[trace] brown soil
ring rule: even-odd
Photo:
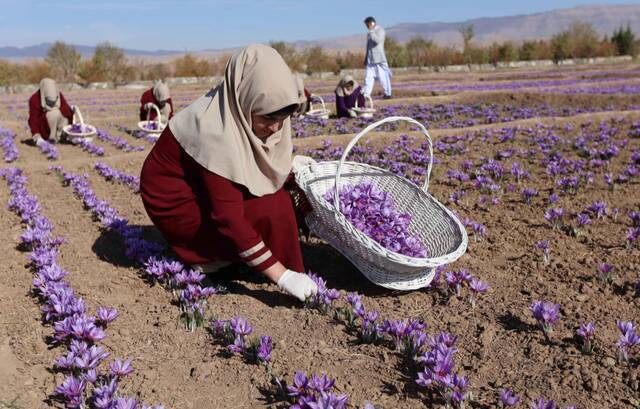
[[[430,334],[448,330],[460,337],[458,363],[462,373],[470,378],[475,407],[494,408],[501,387],[511,388],[528,400],[542,395],[581,408],[636,408],[640,401],[640,351],[635,350],[631,368],[615,364],[616,319],[640,321],[640,300],[631,289],[640,271],[640,252],[621,247],[628,222],[627,211],[638,210],[639,184],[622,185],[611,193],[604,187],[599,172],[596,184],[573,196],[563,196],[559,204],[574,213],[598,199],[620,209],[620,218],[595,221],[581,239],[550,229],[543,220],[545,193],[530,206],[520,203],[518,191],[507,196],[490,213],[473,207],[478,195],[470,194],[468,207],[456,208],[447,199],[454,188],[446,185],[444,173],[464,160],[477,160],[504,148],[477,140],[464,157],[438,155],[440,162],[434,169],[431,193],[461,214],[484,224],[489,231],[486,240],[476,242],[471,238],[467,254],[449,268],[465,268],[492,286],[473,311],[464,299],[444,301],[439,291],[393,292],[373,286],[339,254],[315,238],[303,245],[307,267],[325,277],[331,287],[366,294],[366,307],[379,309],[385,318],[422,317]],[[60,265],[70,272],[68,279],[93,312],[97,306],[116,306],[121,316],[109,327],[104,344],[114,357],[132,357],[137,372],[123,384],[124,391],[149,403],[161,402],[168,408],[273,407],[264,391],[269,379],[265,369],[245,363],[238,357],[226,357],[203,328],[191,334],[177,327],[178,308],[172,304],[172,296],[158,286],[149,287],[125,257],[118,237],[102,232],[69,189],[46,171],[49,164],[34,147],[19,143],[20,159],[13,164],[26,170],[29,190],[38,196],[44,212],[67,242],[61,246]],[[367,400],[385,408],[432,407],[432,403],[414,381],[416,368],[403,362],[386,342],[376,345],[360,345],[341,323],[302,307],[279,292],[275,286],[255,277],[238,277],[226,282],[230,293],[212,297],[208,313],[222,317],[247,316],[256,334],[270,334],[276,343],[272,372],[290,380],[296,370],[326,372],[335,378],[338,391],[349,394],[351,403],[360,406]],[[45,341],[53,330],[41,324],[38,304],[29,294],[31,278],[23,253],[16,248],[21,230],[17,216],[5,209],[0,214],[2,264],[0,281],[0,407],[29,408],[48,407],[48,396],[62,377],[51,372],[53,359],[63,352],[61,348],[50,349]],[[145,226],[149,237],[159,237],[148,219],[138,196],[123,186],[106,182],[90,168],[99,159],[121,170],[137,174],[151,144],[110,129],[114,133],[148,149],[139,153],[123,153],[99,141],[95,142],[107,150],[105,158],[95,158],[73,146],[60,146],[60,165],[71,171],[87,172],[98,196],[107,200],[134,224]],[[599,97],[465,93],[455,97],[465,102],[501,101],[521,105],[542,102],[571,106],[596,101],[603,104],[638,101],[638,97]],[[537,298],[562,304],[560,320],[549,344],[535,327],[528,305]],[[574,336],[577,327],[588,320],[597,324],[597,347],[593,356],[582,355]],[[598,262],[614,263],[618,274],[613,288],[603,289],[592,277]],[[594,122],[622,114],[610,113],[557,119],[522,120],[522,125]],[[544,191],[554,185],[543,169],[525,163],[533,178],[525,185]],[[116,118],[108,110],[101,116],[94,114],[94,123],[102,128],[111,120],[131,127],[136,121],[132,116]],[[552,241],[552,263],[544,266],[533,245],[544,238]],[[23,123],[2,109],[2,126],[13,128],[22,140],[27,138]],[[640,139],[631,139],[629,148],[614,162],[614,172],[621,170],[631,150],[640,148]],[[326,135],[295,141],[302,147],[318,146]],[[433,130],[434,138],[470,130]],[[0,186],[0,203],[7,203],[8,190]],[[379,143],[393,139],[398,135],[378,134]],[[623,113],[630,119],[640,120],[640,113]],[[331,137],[343,145],[350,136]],[[411,103],[417,100],[395,100],[390,103]],[[513,147],[527,147],[518,141]]]

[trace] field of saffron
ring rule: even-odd
[[[429,192],[457,215],[469,233],[469,250],[456,263],[440,267],[430,287],[406,293],[375,287],[335,250],[314,236],[302,238],[305,263],[320,284],[321,293],[303,305],[252,273],[230,269],[206,277],[177,262],[147,217],[138,193],[140,167],[156,139],[135,130],[140,89],[65,91],[66,99],[81,108],[86,122],[99,129],[92,142],[35,147],[29,143],[27,94],[0,95],[0,204],[0,254],[0,408],[226,408],[230,407],[377,408],[465,407],[470,408],[640,408],[640,66],[619,65],[451,74],[408,74],[394,77],[394,100],[374,99],[375,120],[398,114],[414,118],[427,126],[433,139],[434,163]],[[422,135],[410,126],[387,125],[367,135],[351,153],[351,159],[388,169],[419,184],[424,181],[429,152]],[[294,119],[295,151],[320,160],[339,159],[344,147],[371,119]],[[181,109],[207,90],[205,85],[172,89],[175,107]],[[309,80],[306,87],[331,102],[336,79]]]

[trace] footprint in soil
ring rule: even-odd
[[[523,321],[517,316],[510,312],[501,315],[497,318],[499,323],[503,326],[505,330],[511,331],[524,332],[529,332],[534,331],[538,328],[536,326],[529,324]]]

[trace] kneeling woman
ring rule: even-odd
[[[30,97],[29,102],[29,115],[28,122],[35,144],[40,145],[43,141],[56,142],[61,140],[64,136],[63,128],[73,121],[73,110],[57,87],[56,83],[53,79],[45,78],[40,81],[39,90]]]
[[[356,113],[352,110],[356,106],[363,107],[365,103],[365,99],[361,92],[361,88],[355,80],[349,75],[345,75],[340,81],[335,90],[336,103],[337,117],[355,117]]]
[[[173,117],[174,113],[172,99],[170,95],[170,91],[168,85],[159,81],[154,86],[143,93],[141,97],[140,104],[139,118],[142,121],[147,119],[147,117],[151,120],[155,120],[157,115],[156,110],[151,108],[154,105],[158,107],[164,123]]]
[[[145,161],[141,175],[141,195],[148,215],[183,262],[200,267],[207,273],[224,263],[242,261],[274,282],[284,291],[302,300],[318,290],[316,284],[305,274],[292,199],[282,187],[292,171],[292,147],[290,117],[298,108],[304,97],[286,63],[273,48],[253,44],[233,55],[227,64],[222,82],[172,119]],[[296,157],[296,163],[313,161],[309,158]]]

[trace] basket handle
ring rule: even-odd
[[[411,117],[392,116],[378,121],[369,125],[354,137],[346,147],[342,156],[338,164],[335,179],[334,204],[334,211],[336,214],[340,214],[340,200],[339,196],[341,171],[345,161],[348,155],[357,142],[366,134],[379,126],[387,123],[394,122],[404,121],[418,126],[425,137],[427,138],[429,150],[429,160],[426,177],[422,190],[427,191],[429,186],[430,176],[433,163],[433,151],[432,140],[425,126]]]
[[[156,112],[157,117],[157,121],[161,123],[162,121],[162,117],[159,109],[156,104],[151,103],[151,108],[155,110]],[[147,120],[147,125],[151,122],[150,119],[150,115],[151,109],[147,109],[147,117],[146,122]]]
[[[84,125],[83,117],[80,110],[78,106],[75,106],[74,115],[73,114],[74,118],[72,119],[75,119],[77,114],[77,118],[79,119],[79,123],[82,125]]]
[[[326,110],[325,103],[323,99],[320,95],[312,94],[310,96],[310,105],[309,110],[312,110],[313,104],[313,98],[318,98],[320,101],[322,106],[322,110]]]
[[[370,104],[370,108],[373,109],[373,102],[371,96],[367,95],[365,95],[366,100],[368,100]],[[353,108],[358,108],[358,98],[356,98],[355,101],[355,107]],[[365,102],[365,106],[366,108],[366,104]]]

